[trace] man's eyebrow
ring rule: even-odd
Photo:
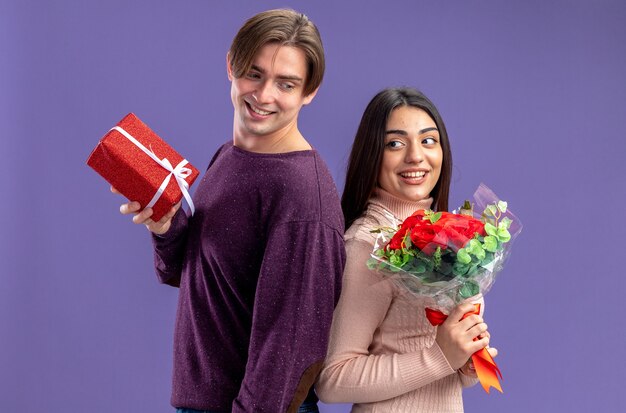
[[[294,75],[279,75],[277,76],[279,79],[286,80],[290,80],[296,82],[303,82],[303,80],[301,77]]]
[[[277,77],[280,79],[285,80],[289,80],[299,82],[303,82],[303,80],[301,77],[294,75],[278,75]],[[250,69],[258,72],[265,75],[266,71],[265,70],[253,64]]]

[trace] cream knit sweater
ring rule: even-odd
[[[369,233],[371,229],[386,226],[395,226],[393,216],[402,221],[416,210],[430,208],[432,198],[418,202],[405,202],[379,189],[370,201],[366,213],[354,222],[345,235],[347,258],[341,297],[334,314],[327,358],[315,388],[319,398],[325,403],[355,403],[351,412],[463,412],[462,387],[473,385],[478,381],[453,370],[435,341],[436,329],[426,319],[424,309],[426,302],[413,296],[409,296],[380,274],[367,268],[366,263],[373,249],[376,234]]]

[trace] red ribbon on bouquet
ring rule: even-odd
[[[484,348],[472,354],[472,359],[479,381],[486,392],[489,393],[490,387],[494,387],[502,393],[502,389],[499,381],[498,376],[502,379],[502,375],[498,367],[486,348]],[[441,324],[446,320],[448,316],[437,310],[426,308],[426,316],[433,326],[437,326]],[[480,314],[480,304],[474,304],[474,310],[465,314],[462,318],[463,319],[473,314]],[[478,338],[473,339],[477,340]]]

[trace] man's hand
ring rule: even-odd
[[[163,235],[170,229],[172,218],[181,206],[182,200],[171,208],[172,209],[158,221],[156,222],[149,218],[154,214],[152,208],[146,208],[140,211],[141,207],[139,203],[135,201],[123,204],[120,207],[120,212],[125,215],[134,214],[132,221],[136,224],[140,224],[145,225],[148,230],[157,235]],[[111,192],[118,194],[121,193],[111,186]]]

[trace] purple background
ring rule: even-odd
[[[466,410],[486,412],[620,411],[626,407],[624,347],[624,231],[626,127],[626,4],[622,1],[418,1],[333,1],[63,1],[1,0],[0,5],[0,231],[0,410],[27,412],[169,412],[172,336],[177,290],[156,283],[147,232],[116,211],[122,199],[109,193],[107,184],[84,164],[100,136],[131,110],[202,170],[219,144],[231,138],[232,112],[224,56],[237,29],[250,15],[267,8],[290,6],[307,13],[320,27],[327,54],[327,72],[320,94],[301,114],[300,128],[328,163],[340,188],[352,138],[366,103],[382,87],[405,84],[422,88],[440,108],[449,130],[455,161],[451,205],[459,204],[483,180],[508,203],[526,225],[507,266],[487,298],[487,319],[504,377],[504,394],[486,395],[478,386],[465,392]],[[322,406],[325,413],[347,412],[347,405]]]

